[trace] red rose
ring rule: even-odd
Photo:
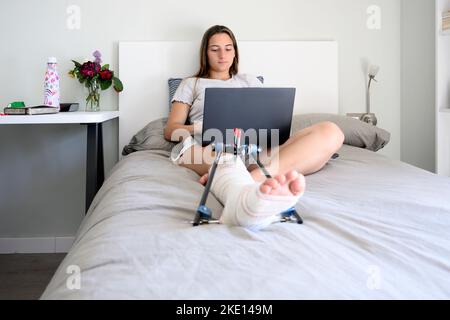
[[[80,72],[83,76],[91,78],[95,76],[100,70],[100,66],[99,64],[94,62],[89,61],[87,62],[82,64],[80,68]]]
[[[110,80],[112,78],[113,74],[110,70],[106,69],[104,70],[103,70],[99,72],[101,79],[106,80]]]

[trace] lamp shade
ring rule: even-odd
[[[377,75],[380,69],[381,68],[377,65],[370,65],[369,68],[369,76],[374,77]]]

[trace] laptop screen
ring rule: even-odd
[[[233,128],[239,128],[243,130],[243,135],[241,144],[256,144],[262,148],[271,148],[282,144],[287,141],[290,135],[293,110],[295,98],[295,88],[206,88],[205,93],[204,116],[202,134],[202,145],[205,146],[213,142],[220,142],[228,144],[233,144]]]

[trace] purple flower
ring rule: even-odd
[[[93,62],[100,64],[102,63],[101,57],[101,53],[97,50],[93,52],[93,56],[95,57],[95,61]]]

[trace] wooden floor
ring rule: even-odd
[[[15,299],[32,300],[39,299],[56,270],[66,254],[64,253],[52,253],[48,254],[0,254],[0,300],[11,299]]]

